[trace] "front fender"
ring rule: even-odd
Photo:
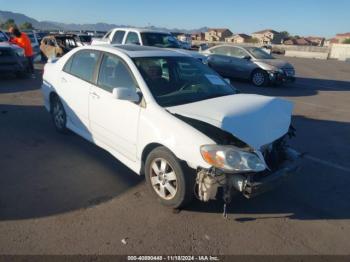
[[[189,166],[195,169],[199,167],[210,168],[210,165],[204,161],[200,153],[200,146],[207,144],[215,144],[214,141],[202,133],[176,117],[162,108],[155,108],[149,107],[146,109],[142,109],[140,115],[139,123],[138,146],[137,156],[141,161],[143,152],[148,145],[156,143],[166,147],[175,154],[177,158],[187,162]]]

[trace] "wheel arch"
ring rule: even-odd
[[[49,95],[49,104],[50,102],[49,106],[50,112],[51,114],[52,108],[52,103],[54,99],[59,97],[57,93],[55,91],[51,91]]]
[[[145,164],[147,157],[155,148],[160,147],[164,147],[171,151],[169,148],[159,143],[152,142],[154,143],[147,144],[143,149],[141,156],[141,167],[140,174],[143,175],[144,175],[145,169],[144,171]]]

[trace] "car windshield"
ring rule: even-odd
[[[8,40],[7,36],[5,35],[6,34],[0,31],[0,42],[7,42]]]
[[[92,37],[88,35],[80,35],[79,38],[81,42],[86,43],[90,43],[92,41]]]
[[[164,48],[179,48],[181,47],[179,43],[175,37],[170,34],[164,33],[154,33],[148,32],[146,33],[141,33],[141,37],[142,39],[143,45],[148,46],[152,46]]]
[[[259,59],[275,59],[275,58],[266,52],[261,49],[262,48],[251,47],[247,47],[246,49],[254,58]]]
[[[236,90],[224,80],[215,72],[196,59],[189,57],[142,57],[133,59],[135,63],[147,84],[152,94],[159,105],[164,107],[168,107],[190,103],[217,97],[225,96],[235,94]]]

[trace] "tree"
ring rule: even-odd
[[[34,29],[32,24],[28,22],[24,22],[21,26],[20,24],[20,29],[23,30],[30,30]]]
[[[343,43],[344,44],[350,44],[350,38],[348,38],[344,40]]]
[[[287,31],[281,31],[280,33],[283,39],[284,38],[289,38],[290,36],[289,32]]]
[[[5,30],[7,30],[11,27],[16,27],[16,25],[14,19],[9,19],[3,23],[1,23],[0,27]]]

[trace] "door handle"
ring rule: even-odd
[[[89,94],[93,97],[91,98],[97,99],[101,98],[100,97],[97,93],[93,92]]]
[[[61,79],[62,84],[63,83],[67,83],[67,81],[63,76]]]

